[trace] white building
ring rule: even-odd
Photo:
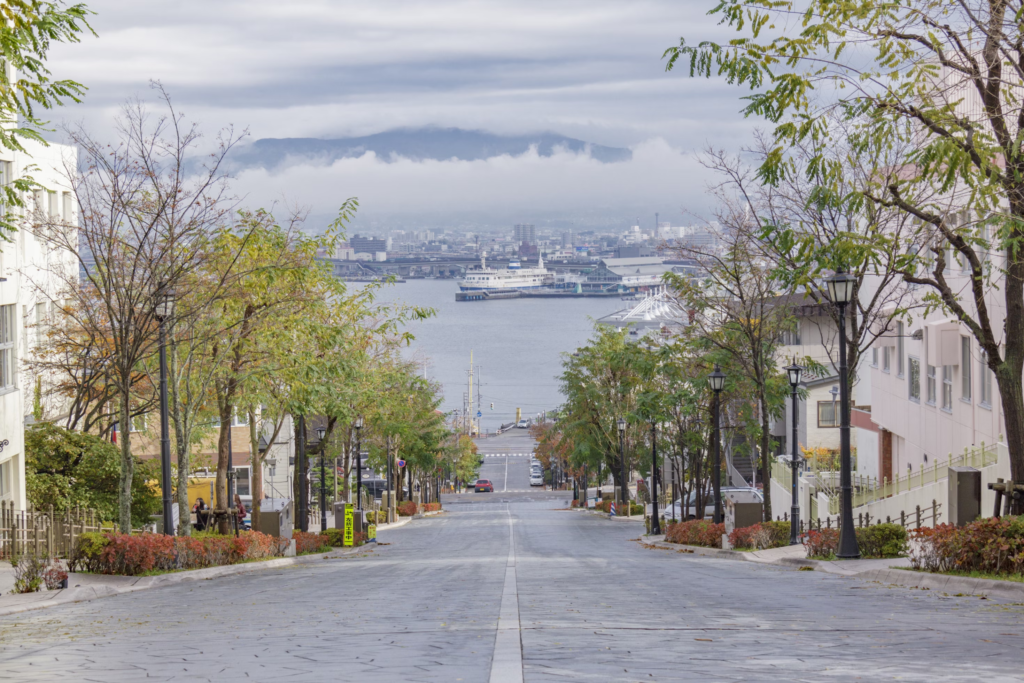
[[[37,395],[45,395],[45,388],[36,389],[38,378],[26,369],[26,359],[45,338],[47,321],[56,315],[58,283],[52,272],[64,268],[75,268],[76,256],[43,243],[28,229],[19,229],[9,242],[0,242],[0,501],[13,502],[16,509],[26,510],[24,434],[25,423],[32,418]],[[25,141],[29,154],[0,149],[0,183],[6,185],[14,179],[28,175],[27,168],[33,166],[30,175],[40,186],[31,196],[26,197],[25,222],[30,223],[34,214],[73,223],[77,220],[75,203],[65,168],[75,168],[77,164],[77,149],[60,145],[44,146]],[[41,398],[43,417],[55,418],[60,416],[63,406],[49,405]]]

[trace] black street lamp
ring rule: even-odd
[[[357,509],[362,511],[361,486],[361,430],[363,426],[363,418],[361,415],[356,417],[354,425],[356,432],[357,443],[356,456],[357,470],[356,474],[357,492]],[[346,477],[346,485],[349,484]]]
[[[173,315],[174,304],[173,292],[161,283],[156,296],[156,302],[154,308],[154,315],[159,322],[159,353],[160,377],[159,381],[161,426],[161,463],[163,520],[164,534],[174,536],[176,531],[173,527],[171,471],[171,462],[169,432],[169,420],[167,378],[166,324]]]
[[[847,344],[845,328],[846,318],[846,307],[853,299],[856,278],[840,269],[835,275],[826,281],[831,302],[838,307],[840,398],[841,502],[840,534],[837,557],[841,559],[855,559],[861,557],[853,525],[852,504],[852,465],[851,461],[849,389],[847,359]]]
[[[721,370],[717,363],[708,378],[710,386],[714,393],[713,412],[713,469],[712,480],[715,504],[714,523],[721,523],[724,518],[721,493],[720,414],[720,393],[724,387],[726,376]]]
[[[657,454],[656,444],[657,440],[656,421],[651,420],[652,456],[651,489],[652,513],[651,535],[661,535],[661,530],[659,516],[657,496],[658,473]]]
[[[617,421],[620,451],[620,471],[621,485],[622,489],[620,498],[627,512],[627,516],[629,516],[628,483],[624,454],[624,436],[627,424],[625,419],[620,417]]]
[[[799,478],[798,469],[798,397],[797,390],[803,368],[796,364],[795,361],[785,368],[792,388],[792,432],[791,455],[791,494],[792,498],[791,511],[791,530],[790,545],[795,545],[799,543],[799,512],[798,484]]]
[[[306,444],[305,435],[306,431],[304,415],[299,415],[296,431],[297,443],[296,476],[299,487],[298,514],[299,527],[301,531],[308,532],[309,523],[308,496],[309,491],[308,478],[308,470],[306,454]]]
[[[326,489],[325,464],[326,445],[324,441],[327,430],[323,427],[317,427],[318,442],[320,451],[320,496],[321,518],[321,529],[320,533],[324,533],[327,528]]]

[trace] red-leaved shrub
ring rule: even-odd
[[[298,531],[294,531],[292,537],[296,542],[296,553],[300,554],[316,552],[326,552],[331,550],[330,539],[326,534],[320,534]]]
[[[667,527],[665,539],[668,542],[716,548],[721,548],[722,535],[726,532],[724,523],[715,524],[706,520],[692,520],[671,524]]]
[[[422,512],[435,512],[441,510],[441,503],[437,502],[430,502],[422,505]]]
[[[244,532],[237,538],[230,536],[174,537],[155,534],[127,535],[106,532],[102,534],[82,534],[69,562],[75,568],[97,573],[124,575],[136,575],[151,571],[165,571],[202,568],[236,563],[241,561],[281,556],[289,544],[287,539],[282,539],[257,532]]]
[[[729,534],[729,542],[735,548],[751,548],[757,550],[788,546],[790,534],[790,522],[771,521],[760,523],[747,527],[736,529]]]
[[[838,549],[839,532],[837,529],[825,528],[827,529],[810,530],[803,536],[803,540],[807,553],[807,557],[829,558],[833,557]]]
[[[397,509],[399,516],[411,517],[417,513],[418,509],[417,504],[413,501],[403,501],[402,503],[398,504]]]
[[[911,547],[910,555],[912,566],[917,569],[935,572],[948,571],[974,571],[997,574],[1024,574],[1024,516],[981,519],[961,527],[945,524],[932,528],[923,528],[911,531],[914,542]]]

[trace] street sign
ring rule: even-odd
[[[401,459],[400,458],[397,462],[397,466],[400,468],[404,468],[406,464],[405,460]]]
[[[477,411],[476,416],[477,417],[479,418],[482,417],[482,413],[481,411]]]
[[[343,532],[343,545],[350,548],[354,542],[354,530],[353,507],[350,505],[345,505]]]

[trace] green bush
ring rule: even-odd
[[[78,537],[68,560],[69,569],[73,571],[95,571],[100,555],[109,542],[108,534],[103,532],[85,532]]]
[[[906,529],[898,524],[886,523],[866,527],[857,530],[856,534],[862,557],[885,558],[892,558],[904,556],[908,550],[908,535]]]
[[[39,510],[47,510],[51,504],[58,514],[77,507],[96,510],[102,521],[118,520],[118,490],[121,466],[121,453],[116,445],[95,435],[74,431],[49,423],[39,423],[25,430],[26,488],[29,502]],[[151,515],[160,513],[161,503],[156,488],[150,486],[148,482],[157,477],[158,460],[144,461],[136,459],[132,487],[132,526],[141,526],[150,522]]]
[[[901,557],[908,552],[907,531],[900,525],[887,523],[854,529],[862,558],[888,558]],[[804,537],[804,544],[807,549],[807,557],[832,559],[838,550],[839,533],[837,529],[810,530]]]
[[[344,544],[343,540],[344,534],[343,529],[328,528],[330,529],[325,530],[324,534],[328,539],[329,544],[333,547],[342,547]]]

